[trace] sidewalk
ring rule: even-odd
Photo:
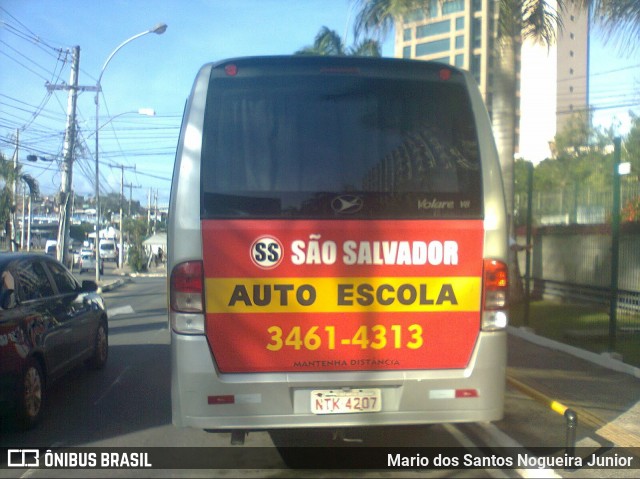
[[[578,425],[590,427],[599,438],[616,446],[633,448],[640,453],[640,369],[623,363],[608,356],[592,353],[538,336],[525,329],[510,327],[508,338],[507,386],[531,397],[535,395],[538,402],[546,402],[550,409],[555,405],[555,412],[549,410],[549,414],[555,414],[565,406],[577,412]]]
[[[130,266],[126,264],[121,268],[119,268],[114,271],[114,275],[119,275],[119,279],[102,279],[99,284],[99,291],[104,292],[111,291],[120,287],[133,279],[131,278],[142,277],[166,277],[166,263],[162,263],[157,266],[153,262],[148,270],[144,272],[138,273],[133,272]]]

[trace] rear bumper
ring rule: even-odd
[[[470,364],[465,370],[401,371],[283,373],[229,374],[221,375],[217,370],[205,337],[172,334],[171,352],[172,370],[172,413],[174,426],[206,429],[251,429],[401,425],[458,422],[492,421],[501,419],[503,414],[506,365],[506,332],[480,333]],[[311,413],[311,391],[315,389],[337,389],[342,388],[380,388],[382,393],[382,411],[373,413],[318,415]],[[452,398],[450,392],[462,389],[476,389],[479,397]],[[209,396],[233,396],[231,403],[209,405]]]

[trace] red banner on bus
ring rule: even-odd
[[[391,220],[292,221],[280,220],[208,220],[202,222],[205,277],[206,331],[217,365],[222,372],[282,372],[338,370],[380,370],[464,368],[468,363],[480,329],[483,222],[478,220],[395,221]]]

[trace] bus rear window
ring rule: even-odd
[[[202,153],[202,218],[408,218],[482,218],[482,199],[479,149],[473,114],[464,84],[411,79],[318,74],[211,78],[204,123]]]

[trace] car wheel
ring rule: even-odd
[[[17,416],[18,424],[25,429],[29,429],[38,423],[42,419],[45,402],[45,383],[42,369],[39,362],[33,358],[29,358],[23,371],[18,390]]]
[[[108,356],[108,335],[105,323],[101,321],[98,327],[95,339],[94,353],[93,354],[89,361],[89,366],[94,369],[103,369],[106,363]]]

